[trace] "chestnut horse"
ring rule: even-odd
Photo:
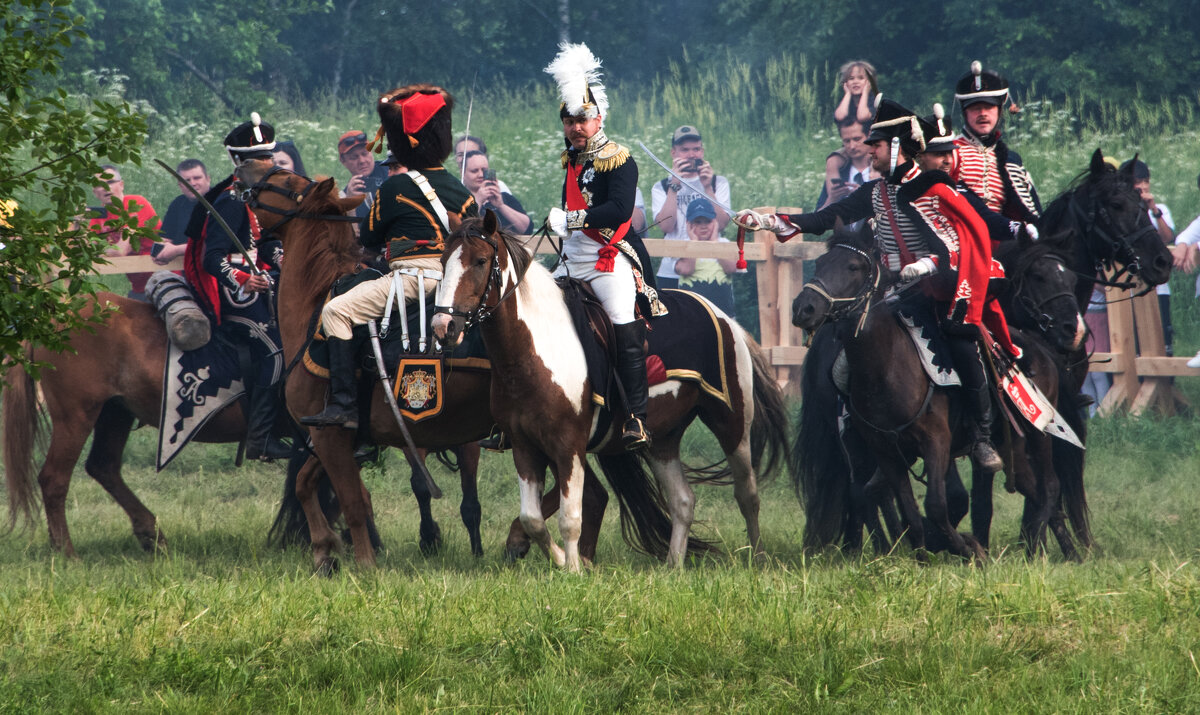
[[[121,473],[124,448],[136,420],[158,428],[168,339],[163,323],[149,304],[101,291],[84,317],[107,311],[102,328],[76,331],[70,338],[70,351],[57,354],[38,347],[30,350],[29,357],[46,365],[37,384],[26,371],[15,368],[8,373],[3,396],[3,450],[11,524],[23,517],[26,524],[33,521],[39,491],[35,490],[34,451],[46,425],[38,406],[37,393],[39,383],[50,428],[49,442],[44,463],[35,476],[47,518],[51,547],[73,557],[76,553],[66,521],[66,502],[71,476],[89,435],[94,438],[84,468],[125,510],[132,524],[134,535],[145,550],[166,547],[155,517],[126,484]],[[194,439],[203,442],[240,442],[246,434],[246,425],[240,402],[235,402],[209,420]]]
[[[443,257],[444,278],[437,292],[434,332],[445,344],[457,344],[469,322],[478,324],[492,363],[491,411],[511,439],[521,494],[520,522],[526,532],[558,566],[578,571],[582,472],[589,442],[597,443],[598,460],[613,486],[645,478],[639,459],[620,448],[614,420],[601,435],[592,434],[600,421],[586,367],[583,349],[557,283],[517,240],[500,230],[495,215],[489,210],[482,219],[468,220],[449,237]],[[648,414],[652,443],[643,456],[665,494],[671,518],[669,543],[641,541],[671,565],[681,565],[687,555],[707,546],[688,536],[693,518],[694,496],[680,460],[679,447],[684,431],[697,415],[717,438],[727,460],[752,549],[761,552],[756,473],[762,454],[770,452],[766,473],[787,453],[785,431],[787,420],[779,390],[758,347],[741,327],[712,307],[723,339],[724,354],[717,356],[731,399],[727,402],[706,392],[694,382],[672,379],[651,389]],[[561,502],[560,526],[566,550],[557,545],[546,528],[541,504],[546,466],[552,470]]]

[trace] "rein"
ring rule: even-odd
[[[264,237],[273,236],[283,226],[295,218],[313,219],[326,221],[359,222],[359,217],[336,214],[316,214],[291,210],[280,209],[261,202],[258,196],[264,191],[279,194],[299,206],[311,191],[319,183],[314,180],[304,177],[309,183],[299,192],[270,183],[269,179],[276,174],[284,173],[299,177],[298,174],[276,166],[267,171],[255,184],[248,186],[241,182],[240,175],[237,180],[238,192],[238,199],[254,210],[260,209],[267,212],[283,216],[283,220],[269,228],[263,230]]]

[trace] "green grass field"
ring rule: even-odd
[[[282,466],[232,467],[232,446],[192,446],[164,473],[153,472],[154,432],[141,429],[131,441],[125,476],[160,520],[170,551],[157,557],[141,552],[121,511],[81,470],[72,486],[68,516],[80,559],[68,562],[50,552],[44,528],[0,536],[0,711],[210,712],[477,711],[698,711],[1169,712],[1200,711],[1200,577],[1194,476],[1200,472],[1192,421],[1094,420],[1088,478],[1099,550],[1082,565],[1064,563],[1057,552],[1029,561],[1017,545],[1018,497],[998,494],[993,562],[981,568],[941,559],[922,567],[907,554],[806,558],[798,547],[803,515],[785,474],[764,485],[762,521],[768,563],[749,564],[742,522],[728,487],[698,490],[699,533],[721,542],[725,554],[674,573],[624,547],[611,512],[594,568],[579,576],[558,572],[537,552],[516,566],[504,565],[500,549],[518,502],[509,456],[485,455],[481,485],[485,557],[472,558],[457,513],[457,478],[440,468],[435,474],[448,495],[434,506],[446,540],[442,554],[425,559],[416,545],[416,507],[398,457],[367,474],[386,548],[372,573],[347,564],[334,579],[314,577],[307,551],[269,549],[264,542],[282,484]],[[688,440],[695,462],[713,449],[701,427]]]

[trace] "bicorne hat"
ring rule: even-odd
[[[863,143],[870,144],[881,141],[890,141],[895,138],[899,140],[901,149],[910,157],[925,150],[925,138],[919,118],[911,111],[898,103],[888,99],[883,99],[878,106],[867,137]]]
[[[252,112],[250,121],[244,122],[229,132],[224,139],[224,145],[235,165],[239,165],[248,159],[259,158],[271,158],[272,152],[276,145],[274,137],[274,129],[270,124],[263,121],[257,112]]]
[[[1009,95],[1009,84],[1007,80],[996,72],[990,70],[984,71],[980,62],[976,60],[972,62],[970,71],[959,80],[955,87],[955,98],[963,109],[973,104],[980,102],[996,106],[1002,106],[1007,102]]]

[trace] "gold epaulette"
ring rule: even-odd
[[[569,157],[568,150],[564,150],[560,157],[562,167],[565,171],[569,163]]]
[[[593,167],[599,172],[608,172],[620,167],[630,158],[630,149],[611,141],[602,147],[593,160]]]

